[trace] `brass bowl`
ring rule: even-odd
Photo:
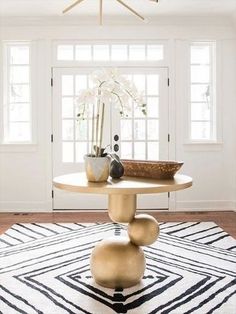
[[[183,162],[173,161],[151,161],[133,160],[123,159],[121,161],[124,167],[124,175],[127,176],[142,177],[158,179],[172,179],[176,173],[182,166],[184,164]]]

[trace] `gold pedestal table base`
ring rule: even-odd
[[[141,246],[150,245],[157,240],[159,233],[159,226],[156,220],[152,216],[145,214],[135,215],[137,194],[161,193],[175,191],[184,189],[192,185],[192,178],[182,175],[176,175],[172,180],[159,180],[128,177],[124,177],[119,180],[113,180],[111,179],[106,182],[96,183],[88,182],[84,173],[76,173],[58,177],[53,180],[54,186],[60,189],[67,190],[73,192],[101,194],[108,194],[109,205],[108,206],[108,212],[110,219],[114,222],[128,224],[127,229],[127,237],[122,237],[116,236],[103,240],[95,246],[91,254],[90,263],[91,272],[96,282],[100,285],[109,288],[127,288],[138,284],[142,278],[145,270],[145,256]]]
[[[145,245],[149,245],[155,242],[159,234],[159,227],[157,221],[152,216],[143,214],[135,216],[136,206],[136,195],[128,195],[122,194],[120,195],[109,195],[109,216],[113,222],[124,223],[128,223],[128,237],[113,237],[104,240],[95,246],[90,259],[91,272],[96,282],[104,287],[113,288],[127,288],[136,285],[142,279],[145,269],[145,265],[146,265],[144,252],[140,246]]]
[[[91,256],[90,263],[91,272],[96,282],[100,285],[109,288],[125,288],[130,287],[136,285],[140,281],[143,276],[145,269],[145,258],[143,250],[138,246],[134,245],[129,239],[128,237],[120,237],[118,236],[105,239],[98,244],[97,244],[92,252]]]

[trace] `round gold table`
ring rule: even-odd
[[[160,193],[176,191],[188,188],[192,185],[192,178],[184,175],[176,175],[172,180],[157,180],[145,178],[129,177],[123,177],[120,179],[110,179],[106,182],[96,183],[88,182],[85,173],[74,173],[54,178],[53,183],[56,188],[73,192],[101,194],[108,194],[108,210],[109,216],[113,222],[120,223],[128,223],[127,232],[128,230],[128,237],[113,237],[102,241],[96,245],[91,255],[90,266],[92,274],[96,282],[101,285],[110,288],[126,288],[137,284],[143,276],[145,269],[145,257],[141,246],[153,244],[158,237],[159,233],[159,227],[157,222],[152,216],[143,214],[135,215],[136,207],[137,194],[143,194]]]

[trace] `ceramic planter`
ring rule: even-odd
[[[87,178],[89,182],[104,182],[108,180],[110,169],[110,159],[108,156],[104,157],[94,157],[92,156],[86,155],[84,156],[85,164],[85,169]]]

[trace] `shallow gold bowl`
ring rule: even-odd
[[[176,173],[182,166],[184,164],[183,162],[173,161],[151,161],[133,160],[123,159],[121,161],[124,167],[124,175],[127,176],[144,177],[148,178],[163,179],[172,179]]]

